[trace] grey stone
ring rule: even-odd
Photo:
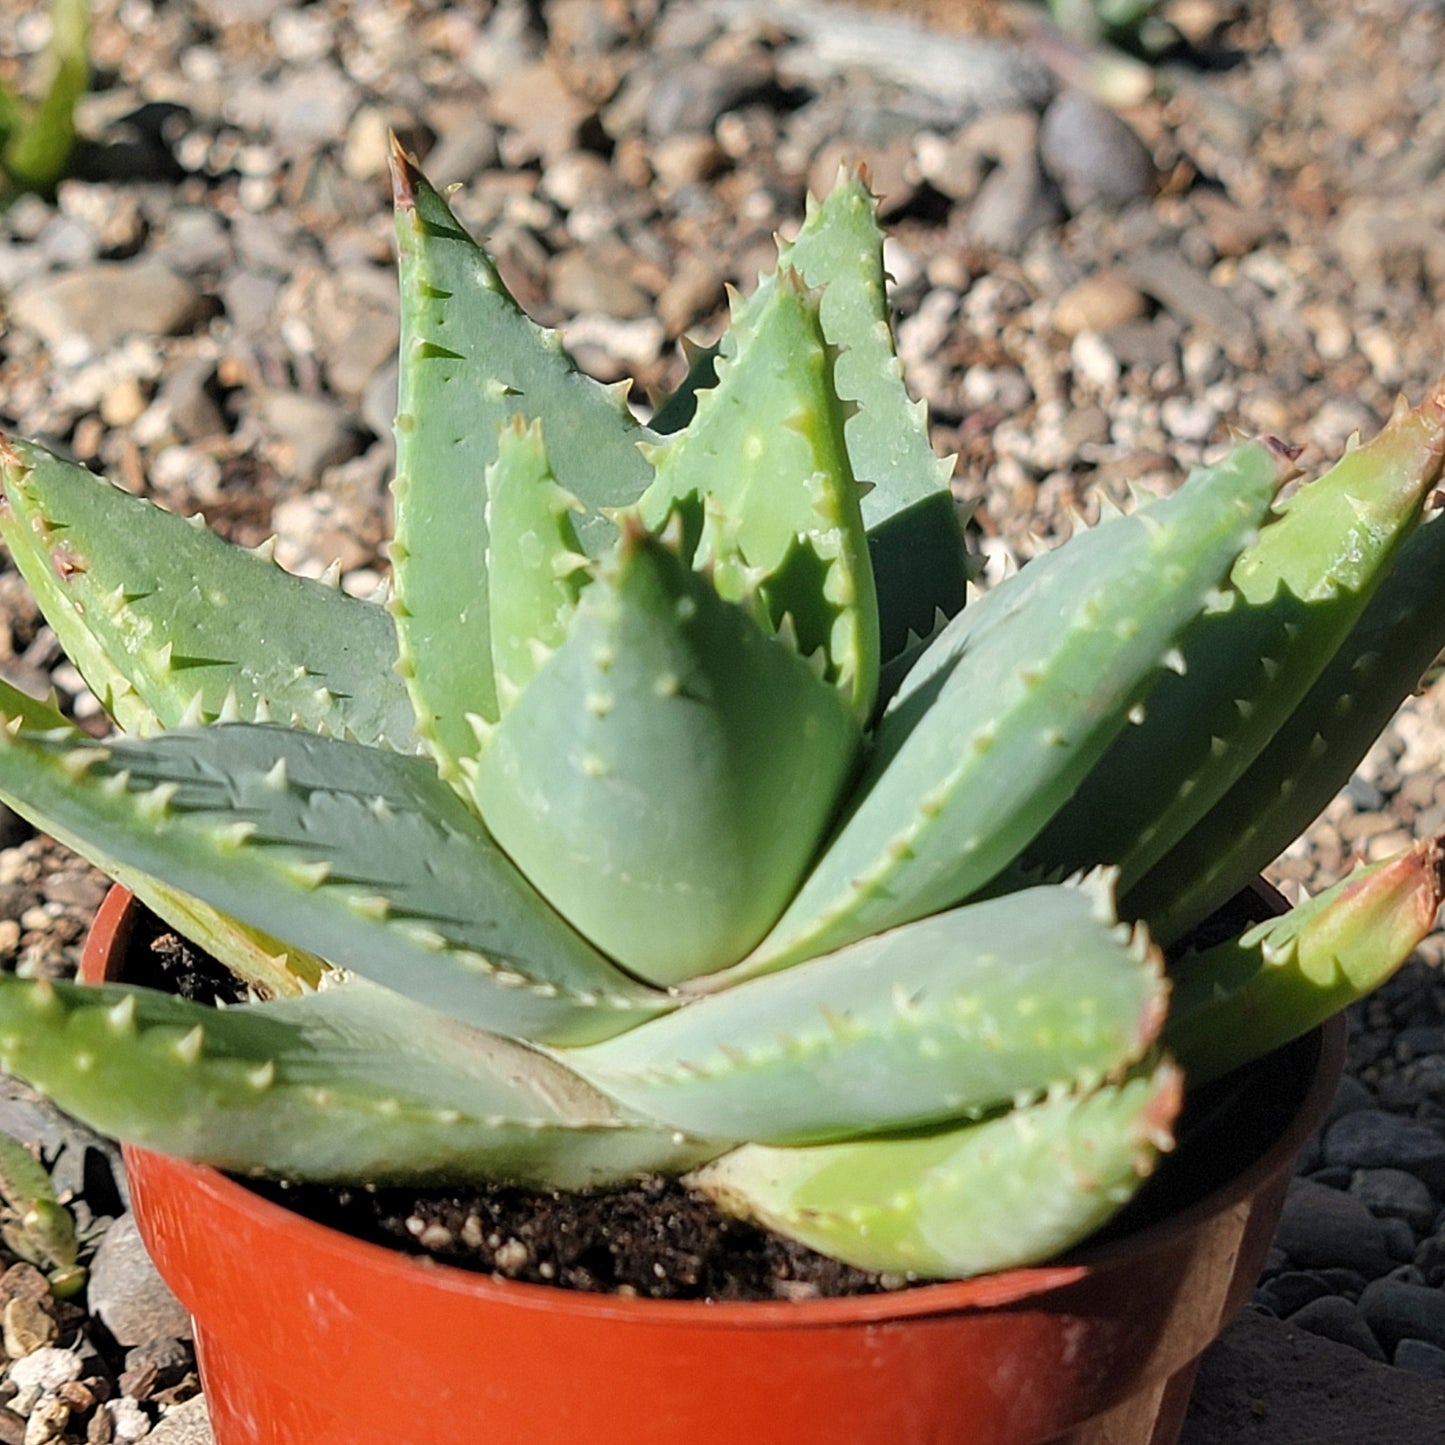
[[[1418,1339],[1408,1338],[1401,1340],[1394,1351],[1393,1363],[1397,1368],[1409,1370],[1414,1373],[1438,1378],[1445,1377],[1445,1349]]]
[[[1310,1267],[1338,1266],[1358,1271],[1370,1279],[1386,1274],[1391,1264],[1381,1224],[1359,1199],[1308,1180],[1295,1179],[1291,1184],[1275,1239],[1295,1265]]]
[[[1066,91],[1053,101],[1043,115],[1039,135],[1039,152],[1044,170],[1058,186],[1070,210],[1076,213],[1094,205],[1117,209],[1151,194],[1156,177],[1152,155],[1139,137],[1118,114],[1079,91]]]
[[[1029,151],[1002,165],[985,177],[973,202],[966,224],[967,235],[974,244],[1006,254],[1016,254],[1034,233],[1063,219],[1063,209],[1056,192],[1043,174],[1034,155]]]
[[[1387,1357],[1357,1308],[1352,1302],[1338,1295],[1327,1295],[1310,1302],[1290,1317],[1290,1323],[1313,1334],[1350,1346],[1371,1359],[1385,1362]]]
[[[1282,1318],[1290,1317],[1306,1305],[1330,1292],[1329,1284],[1317,1272],[1285,1269],[1266,1281],[1255,1291],[1255,1302]]]
[[[1366,1086],[1347,1073],[1341,1079],[1327,1115],[1327,1124],[1349,1113],[1374,1107],[1374,1097]]]
[[[225,434],[228,428],[222,411],[210,389],[216,377],[215,363],[203,357],[193,357],[182,361],[166,374],[152,408],[159,423],[180,441],[193,442]]]
[[[364,423],[379,439],[388,440],[392,437],[398,401],[399,362],[394,358],[376,372],[366,386],[361,398],[361,415]]]
[[[229,98],[226,108],[229,117],[246,129],[269,133],[281,148],[300,149],[332,141],[345,134],[346,126],[360,99],[360,90],[331,63],[324,62],[287,69],[275,80],[255,80],[244,84]]]
[[[157,249],[159,256],[174,269],[186,275],[223,270],[232,259],[232,248],[229,233],[219,217],[211,211],[196,208],[176,209],[168,218],[164,234]]]
[[[1383,1110],[1356,1110],[1333,1123],[1323,1137],[1324,1162],[1360,1169],[1391,1168],[1403,1170],[1419,1178],[1437,1195],[1445,1191],[1445,1138],[1427,1125]]]
[[[1416,1246],[1415,1232],[1405,1220],[1398,1218],[1386,1218],[1381,1221],[1387,1251],[1394,1261],[1412,1262]]]
[[[103,1237],[92,1262],[88,1288],[88,1304],[122,1346],[133,1346],[158,1337],[191,1338],[189,1315],[159,1275],[144,1248],[133,1215],[126,1214],[113,1221]]]
[[[360,437],[349,413],[336,402],[322,396],[309,396],[298,392],[272,391],[262,395],[260,412],[263,423],[278,443],[272,455],[275,465],[286,475],[307,481],[317,481],[322,470],[356,455],[360,449]]]
[[[1215,333],[1231,357],[1247,358],[1252,355],[1256,340],[1255,326],[1249,312],[1205,272],[1179,255],[1167,244],[1129,259],[1124,268],[1131,280],[1145,293],[1152,296],[1182,320]]]
[[[203,1396],[196,1396],[168,1410],[145,1438],[149,1445],[214,1445],[214,1439]]]
[[[152,1445],[214,1445],[214,1439],[203,1397],[197,1396],[169,1410],[145,1438]]]
[[[161,263],[146,259],[123,262],[101,262],[73,271],[41,278],[22,287],[13,299],[13,320],[40,336],[52,349],[78,337],[89,351],[105,351],[130,334],[165,336],[183,331],[196,317],[201,296],[193,284]]]
[[[666,62],[651,88],[645,105],[644,122],[647,133],[657,139],[683,132],[710,132],[722,114],[763,93],[773,81],[773,68],[761,55],[727,63],[713,63],[700,59]]]
[[[1445,1395],[1437,1381],[1419,1378],[1367,1359],[1355,1350],[1253,1312],[1244,1313],[1205,1354],[1179,1445],[1366,1445],[1384,1445],[1445,1439]]]
[[[269,276],[243,270],[231,272],[221,283],[220,294],[227,315],[235,329],[243,335],[254,335],[267,331],[274,323],[277,302],[281,291],[281,282]]]
[[[1355,1169],[1348,1190],[1378,1216],[1403,1220],[1417,1232],[1430,1230],[1438,1208],[1428,1187],[1417,1176],[1395,1168]]]
[[[48,1393],[53,1393],[63,1385],[80,1379],[83,1368],[82,1358],[74,1350],[46,1345],[6,1364],[8,1378],[21,1390],[34,1385]]]
[[[1359,1299],[1360,1312],[1380,1342],[1390,1350],[1404,1338],[1420,1339],[1445,1350],[1445,1290],[1388,1279],[1379,1279],[1368,1285]]]

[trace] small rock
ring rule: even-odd
[[[1094,274],[1077,283],[1061,296],[1055,306],[1052,318],[1053,327],[1065,336],[1075,336],[1085,331],[1102,332],[1143,316],[1147,309],[1145,297],[1118,271],[1102,271]]]
[[[576,148],[585,124],[594,116],[594,108],[571,89],[553,64],[543,61],[516,70],[501,80],[490,93],[490,113],[508,129],[500,144],[501,158],[513,168],[538,158],[547,163]]]
[[[1445,1377],[1445,1349],[1418,1339],[1404,1338],[1396,1347],[1392,1362],[1397,1368],[1409,1370],[1415,1373],[1432,1377]]]
[[[1039,132],[1039,153],[1045,172],[1057,183],[1071,212],[1077,213],[1096,203],[1114,210],[1150,195],[1156,176],[1152,155],[1137,134],[1116,113],[1079,91],[1066,91],[1055,99],[1044,113]]]
[[[1360,1296],[1359,1306],[1362,1316],[1380,1342],[1389,1350],[1406,1338],[1419,1339],[1445,1350],[1445,1290],[1388,1279],[1376,1279],[1369,1284]]]
[[[1369,1358],[1384,1362],[1387,1358],[1356,1306],[1348,1300],[1338,1295],[1328,1295],[1310,1302],[1290,1317],[1290,1323],[1313,1334],[1351,1346]]]
[[[334,391],[348,397],[358,397],[377,370],[396,354],[399,336],[399,312],[395,278],[388,270],[368,264],[352,263],[335,272],[318,268],[299,274],[279,303],[283,315],[294,315],[305,324]]]
[[[1044,176],[1033,153],[1028,153],[998,167],[983,181],[973,202],[966,224],[967,238],[976,245],[1005,254],[1014,254],[1021,250],[1027,240],[1039,230],[1058,223],[1063,217],[1063,207],[1054,188]]]
[[[560,254],[550,268],[551,293],[556,304],[569,313],[596,313],[622,320],[636,320],[652,315],[652,303],[646,292],[627,277],[627,253],[606,248],[596,250],[578,247]]]
[[[1284,1270],[1261,1284],[1255,1293],[1255,1299],[1278,1318],[1290,1317],[1303,1307],[1329,1293],[1329,1285],[1317,1271]]]
[[[1310,1267],[1338,1266],[1358,1270],[1370,1279],[1387,1273],[1391,1263],[1380,1223],[1358,1199],[1308,1180],[1298,1179],[1291,1182],[1275,1240],[1295,1265]]]
[[[37,1403],[28,1416],[23,1439],[25,1445],[48,1445],[61,1440],[70,1421],[71,1409],[68,1403],[57,1397],[47,1397]]]
[[[181,362],[168,372],[152,405],[149,423],[157,428],[157,435],[167,435],[173,440],[189,443],[225,435],[228,429],[225,418],[211,388],[216,378],[216,364],[205,357],[192,357]]]
[[[1204,400],[1185,396],[1173,396],[1165,399],[1160,406],[1160,419],[1169,435],[1178,440],[1199,443],[1209,441],[1220,419],[1217,410]]]
[[[147,1437],[151,1445],[214,1445],[214,1440],[203,1396],[196,1396],[167,1411]]]
[[[1376,1216],[1401,1219],[1415,1230],[1423,1233],[1431,1228],[1437,1209],[1429,1189],[1418,1177],[1399,1169],[1389,1168],[1355,1169],[1349,1185],[1349,1192],[1361,1200]]]
[[[659,139],[685,132],[710,134],[721,115],[764,93],[773,82],[772,66],[760,55],[720,64],[698,59],[669,64],[653,85],[645,105],[644,122],[647,134]]]
[[[376,106],[367,105],[360,108],[353,117],[347,132],[341,158],[342,167],[346,174],[354,179],[365,181],[386,175],[389,163],[390,145],[390,127],[387,115]]]
[[[113,1221],[102,1240],[91,1264],[88,1298],[91,1311],[100,1318],[120,1345],[131,1346],[159,1337],[191,1338],[190,1316],[158,1274],[145,1251],[132,1214],[126,1214]]]
[[[230,273],[220,284],[220,296],[227,317],[241,335],[254,335],[266,332],[273,324],[282,284],[273,277],[243,270]]]
[[[54,1318],[39,1301],[23,1296],[10,1299],[5,1305],[0,1320],[3,1324],[3,1344],[5,1353],[11,1360],[17,1360],[43,1348],[53,1345],[58,1337],[58,1327]]]
[[[151,1435],[151,1420],[140,1404],[134,1400],[123,1396],[106,1402],[101,1407],[110,1419],[110,1440],[116,1445],[130,1445]]]
[[[1092,330],[1084,330],[1075,336],[1070,348],[1070,359],[1075,370],[1101,391],[1107,392],[1118,384],[1121,373],[1120,363],[1104,338]]]
[[[276,560],[289,571],[312,577],[318,577],[329,563],[336,562],[344,573],[373,561],[375,548],[367,544],[366,535],[373,518],[365,509],[358,509],[356,498],[334,495],[329,491],[313,491],[283,499],[273,510],[272,525],[277,535]]]
[[[122,1393],[138,1399],[147,1399],[158,1390],[164,1390],[180,1382],[194,1367],[194,1357],[191,1348],[179,1340],[168,1338],[157,1338],[127,1350],[123,1372],[118,1382]]]
[[[1415,1232],[1405,1220],[1398,1218],[1384,1218],[1382,1224],[1386,1247],[1392,1259],[1402,1262],[1412,1261],[1416,1247]]]
[[[348,412],[336,402],[320,396],[309,396],[298,392],[270,391],[261,396],[260,414],[264,425],[277,441],[271,460],[284,475],[315,483],[323,469],[357,454],[360,449],[360,438]]]
[[[200,296],[193,284],[158,262],[144,260],[133,262],[100,262],[82,269],[40,279],[23,287],[13,299],[13,320],[40,336],[52,349],[79,340],[87,354],[107,350],[129,334],[163,336],[182,332],[198,314]]]
[[[57,1392],[63,1385],[79,1380],[83,1370],[81,1357],[72,1350],[50,1346],[37,1349],[11,1362],[8,1368],[8,1379],[21,1389],[34,1385],[49,1393]]]
[[[712,135],[682,133],[664,138],[654,148],[650,157],[652,167],[658,178],[673,189],[706,181],[724,167],[727,157]]]
[[[1344,1165],[1356,1169],[1391,1168],[1403,1170],[1419,1178],[1437,1195],[1445,1192],[1445,1138],[1427,1125],[1377,1108],[1353,1111],[1332,1124],[1324,1135],[1323,1146],[1325,1163]]]

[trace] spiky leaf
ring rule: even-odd
[[[1155,1035],[1167,1007],[1159,963],[1143,936],[1117,924],[1107,884],[1098,878],[1086,886],[1039,888],[936,915],[787,970],[712,995],[601,1044],[566,1053],[567,1061],[603,1090],[639,1111],[694,1133],[765,1143],[808,1143],[976,1116],[1065,1083],[1088,1088],[1134,1063]]]
[[[1411,412],[1401,405],[1385,430],[1370,443],[1348,453],[1325,475],[1300,487],[1235,565],[1230,578],[1234,605],[1202,618],[1180,639],[1181,670],[1162,679],[1146,700],[1144,721],[1122,734],[1059,814],[1029,848],[1027,863],[1043,870],[1069,871],[1087,862],[1118,865],[1125,894],[1232,786],[1297,706],[1361,614],[1421,515],[1422,503],[1439,476],[1445,451],[1445,389]]]
[[[143,1146],[241,1172],[323,1181],[503,1181],[550,1188],[588,1188],[656,1169],[677,1170],[717,1150],[631,1117],[557,1064],[509,1040],[467,1028],[385,990],[355,981],[297,999],[217,1010],[149,990],[110,985],[98,988],[0,978],[0,1066],[28,1081],[95,1128]]]
[[[1346,783],[1377,737],[1445,645],[1445,526],[1438,518],[1417,529],[1401,549],[1389,573],[1329,663],[1256,759],[1211,809],[1127,894],[1122,904],[1128,916],[1148,918],[1152,932],[1166,945],[1181,937],[1237,893],[1297,837]]]
[[[1395,972],[1433,927],[1442,896],[1440,841],[1431,839],[1390,860],[1356,871],[1342,882],[1234,939],[1180,959],[1175,968],[1176,982],[1165,1041],[1183,1067],[1191,1086],[1203,1084],[1300,1036],[1380,986]]]
[[[228,544],[204,527],[163,510],[28,442],[0,437],[0,477],[6,504],[0,508],[0,534],[68,653],[105,707],[127,731],[143,733],[189,721],[266,718],[410,751],[415,747],[410,705],[394,669],[397,654],[394,624],[381,607],[285,572],[267,557]]]
[[[965,1277],[1053,1258],[1102,1224],[1133,1194],[1169,1140],[1181,1093],[1178,1071],[1164,1064],[1149,1075],[1081,1097],[1063,1094],[976,1124],[913,1136],[791,1148],[747,1145],[692,1173],[688,1180],[723,1207],[854,1265],[920,1277]]]
[[[636,443],[653,435],[638,425],[618,390],[603,387],[578,371],[556,335],[533,324],[506,290],[490,257],[474,243],[439,196],[398,148],[392,157],[402,294],[401,368],[397,424],[396,529],[392,557],[398,593],[394,606],[405,671],[422,733],[448,779],[456,782],[458,760],[475,755],[476,741],[465,715],[497,718],[488,614],[484,472],[497,458],[499,428],[515,415],[542,419],[549,427],[550,460],[558,481],[588,509],[576,524],[584,547],[594,553],[609,544],[614,530],[598,509],[632,503],[652,476]]]
[[[489,737],[476,765],[475,798],[494,835],[546,898],[600,948],[643,977],[669,983],[737,961],[777,917],[815,850],[853,765],[859,732],[844,700],[788,647],[766,635],[742,609],[722,600],[675,552],[634,525],[624,532],[616,559],[583,591],[570,633]]]
[[[1128,714],[1165,666],[1177,635],[1193,622],[1262,519],[1283,477],[1281,459],[1266,445],[1248,445],[1212,471],[1199,474],[1171,498],[1105,529],[1074,535],[1031,577],[1035,563],[963,612],[921,659],[876,730],[872,755],[846,816],[795,900],[742,971],[768,971],[945,908],[977,892],[1017,855],[1079,783],[1127,722]]]
[[[715,389],[701,394],[696,415],[684,431],[649,451],[658,475],[638,505],[642,516],[655,529],[680,507],[699,563],[712,566],[718,591],[732,600],[757,598],[774,628],[789,627],[805,655],[820,650],[825,675],[847,697],[860,718],[868,717],[876,691],[878,664],[877,608],[858,498],[843,439],[843,416],[831,381],[832,361],[818,321],[817,305],[790,271],[779,277],[762,307],[738,307]]]
[[[238,724],[169,732],[143,742],[121,739],[106,744],[9,727],[0,732],[0,795],[39,826],[101,863],[111,857],[387,986],[480,1027],[560,1043],[601,1038],[664,1008],[666,1002],[623,975],[555,916],[426,761],[277,727]]]
[[[488,577],[492,657],[501,708],[531,679],[540,658],[562,642],[586,574],[571,516],[581,505],[556,483],[548,461],[540,422],[526,428],[519,416],[501,430],[498,458],[487,470]]]

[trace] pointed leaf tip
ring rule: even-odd
[[[389,163],[394,205],[397,210],[414,210],[416,203],[416,187],[420,173],[414,161],[409,157],[396,134],[393,130],[389,135]]]

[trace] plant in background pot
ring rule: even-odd
[[[394,165],[404,311],[392,603],[386,609],[284,571],[25,442],[4,443],[0,531],[67,650],[126,735],[92,740],[47,704],[0,689],[0,796],[103,868],[247,983],[255,1001],[219,1010],[119,981],[92,988],[0,979],[0,1064],[128,1142],[142,1229],[192,1311],[221,1445],[265,1441],[694,1437],[721,1424],[758,1441],[1046,1440],[1114,1406],[1140,1411],[1133,1438],[1165,1441],[1192,1359],[1238,1300],[1262,1254],[1285,1170],[1330,1082],[1310,1031],[1390,973],[1434,922],[1440,850],[1428,841],[1274,920],[1162,959],[1283,848],[1337,788],[1440,646],[1445,525],[1421,520],[1445,450],[1445,394],[1437,394],[1282,501],[1295,454],[1274,441],[1241,443],[1174,493],[1075,536],[967,605],[960,520],[892,350],[875,213],[862,180],[845,175],[649,427],[523,315],[443,202],[399,152]],[[421,1266],[298,1219],[216,1174],[161,1155],[250,1174],[357,1185],[488,1182],[571,1192],[675,1173],[721,1206],[893,1283],[1012,1274],[846,1300],[718,1306],[578,1297]],[[1259,1089],[1284,1110],[1216,1202],[1089,1265],[1053,1261],[1117,1214],[1171,1144],[1187,1086],[1183,1157],[1224,1149],[1198,1122]],[[1222,1252],[1246,1264],[1211,1283],[1200,1261]],[[1042,1394],[1007,1382],[1037,1368],[1054,1383]]]

